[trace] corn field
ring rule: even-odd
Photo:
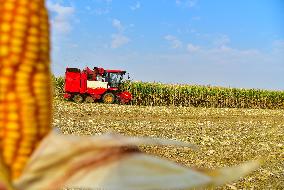
[[[225,108],[223,107],[232,108],[257,108],[280,109],[284,109],[284,91],[272,91],[256,89],[249,89],[227,88],[206,86],[184,85],[175,85],[156,83],[134,82],[123,83],[123,89],[130,91],[133,95],[132,105],[157,106],[182,106],[187,107],[191,106],[196,107],[206,107]]]
[[[136,82],[126,82],[121,85],[122,90],[126,90],[132,93],[133,99],[131,102],[132,105],[147,106],[172,106],[195,107],[203,107],[226,108],[251,108],[274,109],[284,109],[284,91],[273,91],[257,89],[250,89],[230,88],[206,86],[190,85],[175,85],[158,83]],[[64,77],[54,77],[53,75],[54,90],[56,97],[61,96],[64,92]]]
[[[63,97],[64,91],[64,84],[65,80],[64,82],[65,79],[62,77],[55,77],[53,74],[52,77],[53,91],[54,96],[59,97]]]

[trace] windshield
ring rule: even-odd
[[[118,87],[121,82],[123,78],[123,75],[125,74],[119,73],[109,73],[109,79],[108,81],[111,87]]]

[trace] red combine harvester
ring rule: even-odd
[[[125,75],[126,71],[118,70],[104,70],[106,69],[96,67],[92,70],[87,67],[82,71],[77,68],[66,68],[65,77],[65,91],[64,98],[78,102],[83,102],[83,101],[91,103],[95,101],[95,100],[99,100],[105,103],[111,104],[117,101],[124,104],[130,102],[132,98],[132,96],[129,92],[125,91],[121,91],[119,88],[124,75]]]

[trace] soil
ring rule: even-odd
[[[236,165],[249,160],[261,159],[266,162],[256,171],[242,179],[236,182],[219,187],[217,189],[284,189],[284,110],[252,109],[205,108],[183,107],[154,107],[93,103],[77,103],[58,100],[54,100],[54,118],[53,123],[54,127],[58,128],[65,134],[89,135],[105,133],[109,131],[131,136],[150,137],[172,139],[188,142],[198,145],[199,150],[195,151],[188,148],[160,147],[154,147],[144,146],[139,148],[148,153],[169,159],[189,167],[208,168],[216,168]]]

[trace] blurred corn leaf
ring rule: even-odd
[[[28,163],[23,174],[15,183],[17,189],[27,189],[31,190],[44,189],[76,188],[89,189],[137,189],[141,190],[148,189],[191,189],[199,187],[212,187],[236,180],[250,172],[258,167],[259,163],[255,161],[246,163],[239,166],[214,170],[196,169],[188,168],[160,158],[140,152],[137,145],[153,145],[164,146],[169,145],[194,147],[193,145],[171,140],[126,137],[118,135],[111,134],[95,137],[67,136],[53,132],[43,141]]]

